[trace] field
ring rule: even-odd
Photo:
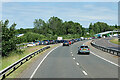
[[[116,44],[120,45],[120,41],[119,43],[118,39],[114,39],[110,40],[110,42]]]

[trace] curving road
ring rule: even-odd
[[[99,39],[98,38],[95,42],[96,44],[110,48],[116,49],[120,50],[120,45],[119,45],[109,42],[109,40],[117,38],[118,37],[106,37],[108,38],[103,39],[105,38]]]
[[[52,51],[44,54],[48,55],[47,56],[45,59],[45,55],[40,59],[42,60],[37,60],[36,63],[38,65],[33,64],[31,68],[25,70],[20,77],[21,78],[54,78],[94,78],[118,78],[118,59],[117,57],[107,53],[101,51],[96,49],[89,44],[90,43],[85,41],[81,41],[76,43],[71,45],[72,46],[60,46]],[[83,43],[90,46],[91,54],[89,55],[77,55],[78,46],[82,45]],[[44,60],[41,64],[41,62],[43,59],[44,57]],[[50,53],[49,54],[49,55],[46,54]],[[102,57],[99,57],[100,56]],[[29,74],[26,74],[27,73]]]

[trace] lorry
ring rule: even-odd
[[[63,38],[61,37],[57,37],[57,40],[63,40]]]
[[[84,37],[80,37],[81,41],[82,40],[86,39]]]

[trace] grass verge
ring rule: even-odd
[[[2,66],[1,64],[2,68],[0,70],[1,70],[7,67],[17,61],[29,54],[44,47],[46,45],[41,45],[37,46],[29,47],[21,50],[25,51],[21,54],[16,54],[15,52],[11,52],[11,53],[12,54],[7,57],[2,57]]]
[[[46,50],[42,52],[32,58],[24,64],[22,65],[16,70],[11,74],[8,76],[6,77],[9,78],[18,78],[25,69],[30,68],[27,66],[29,66],[38,59],[40,55],[41,55],[46,51],[48,51]],[[47,49],[49,50],[50,49],[57,46],[57,43],[56,45],[52,45],[51,48]]]
[[[110,42],[116,44],[120,45],[120,41],[119,43],[118,39],[114,39],[110,40]]]

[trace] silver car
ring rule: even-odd
[[[80,45],[82,46],[78,47],[78,54],[90,54],[90,50],[88,46],[86,45]]]

